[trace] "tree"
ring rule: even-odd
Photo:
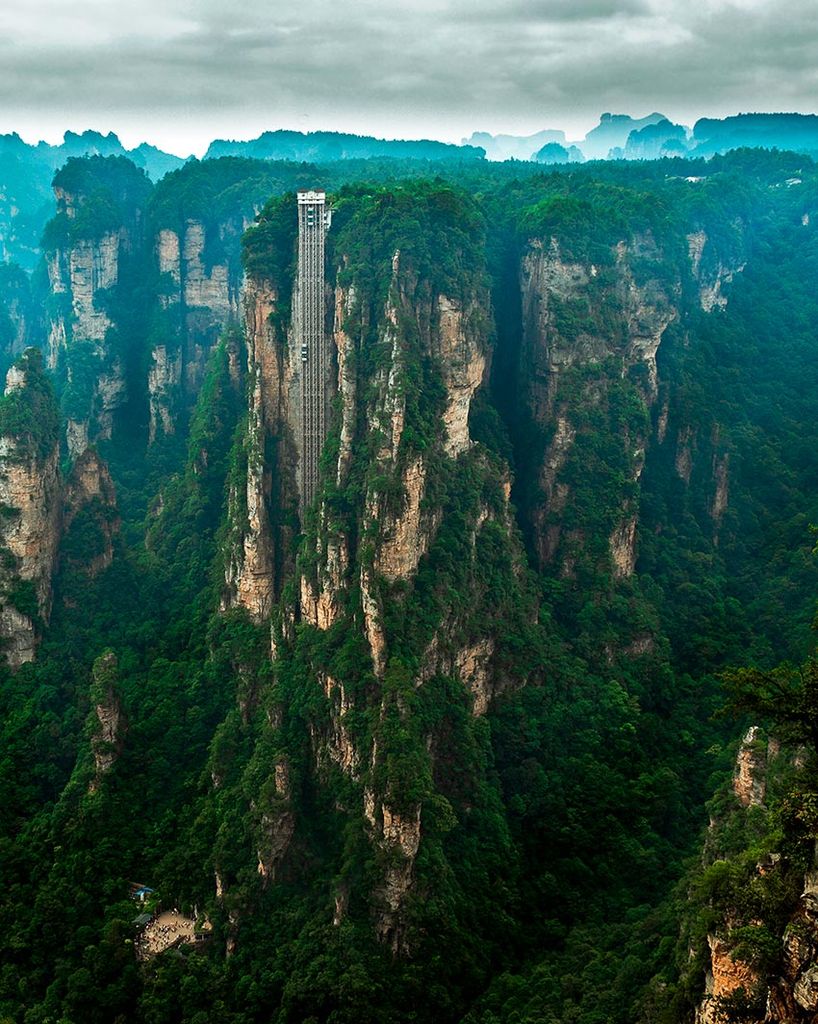
[[[763,671],[756,668],[740,668],[726,671],[722,677],[730,698],[730,704],[733,710],[763,717],[783,733],[782,737],[796,742],[808,742],[814,751],[818,751],[818,659],[814,656],[799,666],[784,663],[769,671]]]

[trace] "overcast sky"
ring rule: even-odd
[[[689,124],[701,115],[721,115],[749,110],[818,112],[818,21],[816,0],[630,0],[291,0],[286,4],[260,0],[0,0],[0,132],[16,130],[27,139],[58,139],[65,128],[115,130],[128,146],[145,139],[177,153],[202,152],[212,137],[249,138],[274,127],[346,130],[388,137],[428,137],[458,141],[475,130],[522,133],[557,127],[578,138],[607,110],[641,116],[656,110]]]

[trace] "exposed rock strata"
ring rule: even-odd
[[[98,550],[82,553],[88,559],[82,567],[88,575],[94,576],[110,566],[113,560],[113,539],[120,526],[120,520],[116,510],[116,493],[108,467],[94,448],[87,448],[75,462],[66,485],[63,533],[67,535],[76,517],[84,510],[93,517],[101,543]]]
[[[634,275],[633,266],[640,260],[659,257],[654,240],[648,235],[615,246],[612,265],[601,268],[588,262],[566,259],[557,240],[531,240],[520,265],[523,331],[520,359],[525,401],[531,421],[549,438],[538,464],[534,469],[542,497],[530,511],[538,556],[543,566],[552,561],[568,538],[563,537],[560,519],[572,492],[562,475],[590,411],[605,410],[611,390],[634,373],[634,390],[647,407],[653,404],[658,393],[657,353],[666,329],[678,316],[676,287],[654,278]],[[615,576],[624,577],[634,573],[638,524],[634,499],[623,496],[621,517],[610,536],[611,565]],[[648,437],[646,431],[622,436],[631,481],[638,484],[644,465]],[[578,407],[576,393],[570,401],[562,391],[563,379],[575,379],[580,371],[585,374]],[[565,552],[562,561],[563,573],[567,565]]]
[[[422,515],[421,506],[423,501],[426,471],[422,457],[418,456],[405,469],[402,480],[404,493],[404,506],[399,512],[383,516],[380,541],[375,558],[375,570],[390,582],[406,578],[414,572],[420,559],[427,549],[435,527],[434,516]]]
[[[749,1024],[811,1024],[818,1009],[818,871],[814,861],[804,875],[799,897],[788,912],[776,902],[776,914],[784,910],[786,923],[781,934],[781,924],[748,916],[746,908],[739,905],[722,909],[723,921],[707,938],[708,963],[705,980],[705,993],[696,1010],[696,1024],[723,1024],[729,1017],[728,1006],[738,1000],[749,999],[760,1009],[743,1017]],[[732,783],[736,804],[728,819],[711,821],[705,864],[718,855],[719,828],[725,825],[735,829],[735,816],[767,814],[765,803],[770,775],[780,764],[786,771],[799,764],[799,753],[784,755],[779,743],[773,738],[765,740],[758,727],[752,726],[744,736],[738,751]],[[780,937],[780,953],[774,968],[762,974],[746,957],[747,945],[741,943],[748,927],[765,929],[770,940],[776,932]],[[750,885],[755,886],[768,879],[774,892],[782,894],[792,889],[793,867],[780,852],[766,853],[756,864]],[[754,914],[766,915],[766,904],[758,904]]]
[[[291,793],[290,768],[286,760],[280,760],[274,767],[273,777],[274,783],[274,794],[269,809],[263,812],[259,826],[260,844],[258,852],[258,872],[266,882],[274,879],[276,870],[286,853],[293,835],[295,826],[295,819],[289,804]]]
[[[92,690],[93,712],[95,719],[91,744],[94,761],[94,776],[89,785],[89,792],[93,793],[99,789],[103,778],[113,767],[121,751],[126,726],[119,695],[116,688],[117,672],[117,660],[112,651],[108,651],[97,659],[94,665]]]
[[[745,265],[744,261],[737,261],[727,265],[715,252],[706,232],[701,229],[687,235],[689,259],[693,276],[699,286],[699,302],[702,310],[707,313],[717,309],[726,307],[728,300],[722,288],[731,282],[737,273],[741,273]]]
[[[379,843],[388,854],[383,883],[378,894],[381,904],[376,924],[378,937],[395,952],[406,952],[405,933],[402,908],[414,881],[414,864],[420,847],[421,837],[421,807],[417,806],[411,813],[401,813],[382,803],[380,808],[381,832]]]
[[[126,222],[93,236],[76,238],[67,233],[46,258],[50,290],[57,301],[53,303],[48,332],[48,364],[53,369],[64,365],[71,397],[67,438],[71,458],[79,457],[90,443],[111,437],[115,415],[125,400],[127,390],[123,365],[112,340],[118,326],[112,318],[110,301],[121,281],[123,263],[140,243],[139,232],[140,213],[138,209],[129,209]],[[55,192],[59,211],[72,222],[88,198],[81,191],[74,195],[57,186]]]
[[[725,1019],[723,1007],[725,1002],[738,994],[743,994],[749,997],[754,994],[760,980],[757,972],[749,965],[733,959],[728,944],[714,936],[707,936],[710,953],[710,967],[706,977],[705,994],[701,1004],[697,1010],[695,1020],[696,1024],[724,1024]]]
[[[206,226],[201,220],[187,218],[181,232],[163,226],[157,233],[154,244],[158,269],[162,278],[160,288],[160,304],[173,317],[168,322],[176,336],[172,345],[165,341],[154,346],[148,384],[150,411],[150,440],[175,433],[179,412],[190,407],[201,384],[209,355],[225,327],[240,322],[242,311],[243,277],[239,268],[238,253],[242,229],[247,226],[244,218],[228,219],[214,226]],[[215,242],[221,257],[213,263],[207,257]]]
[[[483,382],[487,363],[486,347],[481,333],[486,329],[480,319],[486,316],[477,303],[464,310],[460,304],[441,294],[438,298],[438,325],[432,336],[432,350],[439,361],[447,394],[447,402],[443,417],[446,433],[445,447],[448,455],[455,456],[468,449],[471,443],[468,428],[468,419],[471,400]]]
[[[759,728],[753,725],[744,736],[737,756],[735,773],[733,779],[733,790],[741,805],[746,807],[763,805],[766,791],[767,744],[761,741]]]
[[[224,608],[243,606],[257,623],[267,618],[283,583],[285,566],[283,553],[287,546],[288,529],[283,520],[283,510],[295,502],[295,443],[298,403],[296,399],[298,383],[291,346],[287,346],[274,322],[278,299],[275,288],[268,283],[252,282],[247,289],[244,300],[245,335],[247,347],[248,403],[248,422],[244,445],[246,471],[244,479],[234,480],[229,498],[229,518],[232,528],[222,604]],[[266,458],[270,437],[276,437],[277,457],[275,473]]]
[[[161,435],[172,435],[175,431],[175,410],[182,373],[182,365],[181,350],[172,351],[165,345],[157,345],[151,353],[151,365],[148,372],[148,384],[150,419],[149,428],[149,442],[153,442]]]
[[[0,581],[3,593],[0,606],[0,636],[3,642],[3,655],[10,666],[15,668],[34,659],[39,626],[34,619],[47,624],[50,615],[52,599],[52,579],[57,553],[60,531],[61,487],[57,443],[44,455],[26,436],[0,436],[0,507],[3,511],[0,521],[0,550],[6,552]],[[27,385],[27,370],[18,366],[9,371],[5,394],[9,395],[15,390],[23,392]],[[28,593],[23,608],[16,607],[23,593]]]

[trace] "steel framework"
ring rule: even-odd
[[[297,306],[296,327],[301,359],[301,424],[302,436],[301,465],[301,500],[302,514],[313,502],[318,488],[319,462],[327,431],[327,399],[326,388],[329,359],[325,334],[325,287],[324,272],[325,234],[330,220],[324,192],[300,191],[298,195],[299,235]]]

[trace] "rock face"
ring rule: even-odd
[[[222,321],[230,315],[238,313],[238,291],[226,262],[216,262],[208,267],[205,263],[206,232],[203,223],[187,220],[182,244],[183,264],[180,268],[180,277],[184,283],[183,298],[187,308],[193,310],[199,309],[208,311],[215,319]],[[241,227],[237,230],[230,224],[218,228],[219,240],[224,242],[226,234],[240,235]]]
[[[408,577],[414,571],[421,556],[426,552],[435,523],[425,522],[421,512],[425,481],[425,468],[422,458],[418,457],[405,469],[402,479],[404,491],[404,507],[384,525],[382,539],[376,554],[375,567],[377,572],[391,582]]]
[[[164,338],[152,348],[148,384],[150,411],[150,441],[174,433],[180,413],[190,408],[201,384],[208,357],[223,330],[241,319],[243,278],[238,257],[242,232],[248,223],[243,217],[237,215],[207,226],[201,220],[186,218],[180,231],[165,227],[158,229],[154,242],[155,257],[160,277],[160,304],[163,310]],[[215,259],[210,255],[215,251],[221,254]]]
[[[331,898],[333,923],[370,906],[374,932],[397,956],[410,953],[418,941],[411,924],[412,901],[423,900],[417,859],[423,848],[427,793],[406,793],[399,763],[410,745],[424,779],[445,775],[450,750],[445,728],[426,723],[412,708],[424,693],[451,686],[466,730],[489,711],[494,696],[510,684],[508,630],[484,586],[481,562],[502,553],[514,615],[536,618],[536,603],[526,588],[525,558],[513,525],[509,476],[469,434],[471,401],[487,375],[491,312],[481,273],[455,297],[399,250],[383,255],[388,274],[376,290],[343,251],[334,251],[336,280],[327,288],[327,328],[335,347],[329,398],[337,390],[318,498],[299,523],[302,536],[295,562],[291,521],[298,515],[301,359],[287,321],[288,280],[247,279],[244,296],[244,319],[248,350],[248,417],[240,472],[232,481],[223,609],[243,609],[257,624],[271,623],[273,689],[266,699],[264,761],[248,770],[267,778],[250,801],[258,872],[267,886],[295,871],[294,852],[305,841],[296,796],[307,786],[330,798],[349,832],[369,847],[377,865],[368,892],[340,866]],[[443,615],[431,565],[434,559],[455,559],[462,600]],[[282,753],[294,728],[307,728],[310,757],[290,757]],[[310,693],[308,710],[296,711],[292,686]],[[427,607],[423,628],[410,638],[416,608]],[[222,872],[223,891],[229,896],[231,882]],[[338,653],[334,668],[327,664],[330,650]]]
[[[381,475],[400,476],[399,498],[387,497],[377,486],[369,487],[365,503],[368,530],[378,531],[372,569],[390,583],[411,578],[433,540],[439,524],[439,512],[424,508],[427,471],[422,453],[403,460],[401,444],[406,423],[406,367],[401,326],[409,317],[421,324],[421,343],[440,370],[446,397],[441,417],[444,430],[443,448],[447,456],[454,459],[471,447],[467,423],[471,399],[483,380],[487,362],[487,308],[475,297],[465,314],[461,305],[440,294],[428,293],[411,273],[402,272],[400,252],[393,254],[392,281],[382,321],[382,345],[390,354],[389,362],[382,367],[377,382],[377,397],[366,413],[371,433],[382,439],[374,457]],[[376,671],[383,669],[384,643],[378,625],[380,614],[369,573],[362,569],[361,586],[364,595],[364,614]]]
[[[317,552],[322,569],[317,590],[309,576],[301,575],[300,609],[302,620],[323,630],[331,628],[338,619],[341,612],[341,594],[346,585],[349,556],[346,539],[341,535],[332,535],[327,531],[326,543]]]
[[[347,322],[352,321],[356,314],[360,317],[363,313],[356,302],[356,291],[353,287],[336,287],[334,298],[333,338],[336,349],[338,370],[337,389],[342,402],[338,460],[336,481],[339,486],[344,482],[352,456],[352,443],[355,435],[356,417],[356,400],[357,394],[354,355],[354,342],[348,333]]]
[[[259,829],[261,842],[258,852],[258,872],[265,881],[274,879],[276,869],[286,853],[293,835],[295,824],[294,816],[289,806],[291,795],[290,773],[288,763],[282,759],[274,767],[274,788],[273,806],[262,814]]]
[[[0,609],[0,635],[3,641],[3,656],[14,669],[34,658],[39,630],[49,620],[52,597],[52,580],[60,533],[61,485],[59,471],[56,414],[53,396],[46,394],[40,404],[37,389],[42,377],[38,354],[23,357],[8,373],[5,395],[0,404],[0,423],[6,409],[23,409],[39,433],[1,434],[0,439],[0,548],[4,553],[1,578],[2,602]]]
[[[764,986],[764,979],[752,964],[735,955],[736,940],[733,936],[735,930],[743,921],[731,915],[724,923],[724,930],[707,935],[708,955],[704,995],[696,1010],[695,1024],[723,1024],[728,1005],[737,1000],[758,1001],[759,994]],[[746,808],[762,806],[765,794],[768,766],[778,753],[778,744],[763,739],[759,728],[753,725],[743,737],[737,756],[732,786],[738,809],[727,814],[743,814]],[[707,859],[718,858],[718,849],[707,852]],[[760,872],[775,868],[775,864],[757,866]],[[712,822],[711,832],[722,823]],[[761,1023],[764,1015],[752,1018]],[[717,842],[711,835],[708,842]]]
[[[696,1012],[695,1024],[721,1024],[725,1020],[724,1011],[725,1003],[738,995],[750,996],[756,991],[760,980],[757,972],[750,966],[732,958],[727,943],[714,936],[708,936],[708,943],[710,951],[710,969],[707,975],[705,995],[701,1005]]]
[[[99,293],[115,287],[118,283],[120,251],[125,241],[124,231],[108,231],[95,240],[79,240],[63,255],[67,262],[68,280],[55,278],[52,283],[53,292],[59,293],[62,287],[70,295],[73,315],[72,332],[77,338],[103,342],[112,322],[106,311],[98,305]]]
[[[91,744],[94,762],[94,775],[89,785],[89,793],[97,792],[105,775],[111,770],[121,751],[126,725],[117,688],[118,676],[118,666],[116,657],[112,651],[108,651],[95,660],[92,677],[92,693],[93,715]]]
[[[95,158],[87,161],[73,161],[55,176],[54,187],[58,213],[47,231],[46,260],[51,297],[48,331],[48,365],[66,380],[65,404],[68,449],[72,459],[80,456],[88,444],[111,437],[117,412],[127,399],[125,372],[117,338],[124,325],[115,322],[116,295],[127,286],[123,281],[124,270],[142,246],[143,208],[150,186],[147,177],[127,160]]]
[[[125,385],[122,363],[109,345],[109,333],[115,326],[105,308],[103,295],[118,284],[121,251],[127,243],[126,231],[122,229],[93,240],[80,240],[50,256],[47,263],[52,294],[66,299],[52,318],[49,331],[48,361],[52,369],[65,362],[69,384],[74,386],[76,399],[69,411],[68,448],[73,457],[79,456],[90,441],[109,438],[112,432],[114,415],[124,399]],[[88,365],[92,363],[96,372],[94,381],[88,379]]]
[[[631,516],[616,527],[611,535],[610,542],[611,556],[614,576],[620,578],[631,576],[635,572],[636,558],[636,542],[637,516]]]
[[[766,790],[767,745],[761,741],[758,726],[752,726],[743,738],[737,757],[735,773],[733,779],[733,791],[743,807],[763,806]]]
[[[330,730],[323,742],[316,744],[316,757],[319,762],[324,754],[346,774],[358,778],[359,757],[346,718],[348,713],[354,710],[354,703],[343,682],[338,681],[325,673],[321,678],[325,695],[332,705]]]
[[[729,496],[729,453],[720,454],[716,453],[713,458],[713,469],[714,491],[710,511],[714,523],[718,526],[728,506]]]
[[[107,466],[94,448],[87,448],[74,464],[65,488],[65,507],[63,517],[63,532],[67,535],[78,516],[82,514],[95,525],[96,543],[93,550],[88,549],[87,538],[81,553],[82,560],[79,564],[73,559],[75,565],[90,576],[94,576],[110,566],[113,560],[113,540],[120,527],[120,520],[117,511],[115,488]]]
[[[443,420],[446,430],[446,452],[453,457],[468,449],[470,442],[468,427],[470,404],[475,392],[482,385],[487,365],[487,347],[482,333],[486,324],[486,311],[477,303],[464,310],[460,304],[444,295],[438,295],[438,326],[433,334],[431,348],[441,367],[447,397]]]
[[[786,924],[781,942],[781,955],[775,971],[766,977],[761,976],[758,970],[735,956],[734,943],[714,935],[708,936],[709,964],[705,981],[705,993],[695,1013],[695,1024],[722,1024],[731,1019],[727,1008],[743,1003],[755,1008],[745,1012],[741,1019],[751,1024],[813,1024],[818,1005],[818,875],[813,869],[805,877],[802,892]],[[771,864],[759,865],[759,873],[782,872],[781,862],[774,859]]]
[[[531,471],[536,474],[540,496],[529,512],[539,559],[543,567],[558,557],[562,545],[583,545],[581,531],[564,537],[560,519],[574,491],[568,480],[578,443],[592,422],[599,431],[625,401],[641,403],[646,412],[658,397],[657,353],[666,329],[678,316],[678,286],[635,270],[661,257],[650,234],[617,244],[604,267],[565,257],[557,239],[532,239],[522,257],[519,271],[522,306],[522,341],[519,355],[521,384],[529,420],[546,439],[541,457]],[[612,431],[622,444],[616,455],[618,476],[628,484],[621,488],[621,512],[610,524],[609,563],[615,577],[628,577],[635,569],[638,522],[633,492],[641,477],[649,435],[647,414],[641,424],[636,419]],[[570,573],[574,556],[562,553],[563,569]]]
[[[702,310],[707,313],[727,305],[727,297],[723,291],[723,286],[730,283],[736,274],[743,270],[745,263],[741,258],[726,265],[710,243],[706,231],[701,229],[687,235],[688,249],[693,275],[699,287],[699,302]]]
[[[814,868],[805,876],[802,894],[784,932],[783,941],[783,975],[769,991],[767,1021],[780,1021],[784,1024],[799,1024],[813,1020],[818,1007],[818,873]]]
[[[707,936],[705,992],[695,1011],[695,1024],[724,1024],[743,1005],[742,1019],[751,1024],[812,1024],[818,1007],[818,871],[814,854],[808,871],[797,870],[787,857],[773,850],[749,866],[750,876],[737,885],[734,902],[719,906],[720,925]],[[804,768],[799,751],[786,751],[775,738],[765,738],[755,725],[741,738],[731,786],[735,802],[725,815],[711,821],[705,853],[705,866],[722,859],[720,831],[725,828],[735,837],[750,813],[757,829],[758,822],[770,818],[765,802],[770,778],[780,787],[780,777]],[[760,970],[747,943],[747,933],[760,932],[766,944],[767,970]],[[762,900],[748,906],[743,896],[748,892],[777,894],[772,902],[776,919],[772,921],[768,904]],[[750,835],[761,834],[751,829]]]
[[[380,893],[382,908],[377,919],[376,930],[380,939],[391,947],[394,952],[399,952],[405,947],[404,925],[402,911],[406,896],[412,886],[414,862],[420,848],[421,836],[421,807],[417,806],[411,813],[401,813],[382,803],[380,809],[381,845],[389,855],[388,864]]]
[[[512,414],[517,416],[526,437],[521,474],[529,487],[523,505],[541,570],[550,567],[563,579],[575,576],[579,566],[623,580],[635,574],[639,552],[641,487],[644,469],[650,457],[656,465],[667,460],[657,449],[669,444],[678,477],[696,491],[707,488],[706,525],[715,545],[725,526],[730,493],[730,450],[717,421],[693,423],[670,395],[671,374],[660,380],[660,350],[665,343],[669,368],[692,343],[688,325],[727,304],[726,285],[743,268],[748,243],[742,222],[733,222],[731,242],[714,243],[702,228],[680,239],[659,241],[647,230],[598,250],[597,262],[570,254],[571,238],[534,237],[523,247],[519,262],[521,326]],[[582,480],[606,494],[607,509],[588,500]],[[596,543],[600,535],[608,537],[607,553]]]
[[[229,519],[232,527],[225,576],[224,608],[239,607],[246,609],[255,621],[260,622],[269,617],[273,600],[280,592],[287,571],[292,568],[284,556],[290,534],[284,513],[297,502],[295,482],[296,451],[292,424],[299,406],[296,396],[296,378],[292,345],[287,345],[274,321],[278,301],[276,289],[271,282],[251,282],[244,297],[244,318],[247,349],[248,401],[248,426],[243,445],[244,476],[232,482],[229,500]],[[266,455],[273,435],[278,453],[275,468],[269,464]]]
[[[180,350],[173,351],[165,345],[156,345],[151,354],[151,363],[148,373],[148,389],[150,405],[149,440],[152,444],[160,435],[169,435],[175,433],[175,413],[182,374],[182,359]]]

